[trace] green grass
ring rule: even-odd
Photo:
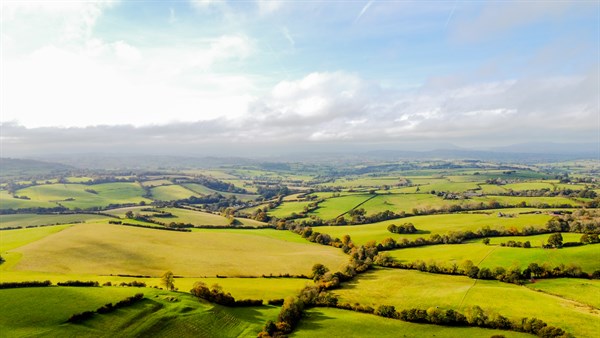
[[[567,265],[574,264],[579,266],[586,272],[591,273],[596,270],[600,270],[600,245],[590,245],[575,247],[569,247],[560,249],[520,248],[502,247],[498,245],[485,245],[481,241],[473,243],[463,244],[437,245],[394,250],[389,252],[392,257],[401,262],[411,262],[419,260],[436,262],[448,267],[453,263],[461,264],[464,260],[470,260],[480,267],[494,268],[500,266],[507,268],[515,266],[525,269],[530,263],[547,264],[551,269],[561,264]],[[530,240],[533,245],[539,245],[541,241],[545,242],[549,235],[539,235],[526,238],[516,237],[494,238],[495,242],[505,242],[509,240],[521,241]]]
[[[490,184],[480,184],[481,190],[482,193],[487,194],[492,194],[505,193],[506,191],[507,190],[503,187],[505,186],[501,186]]]
[[[375,307],[382,304],[394,305],[398,309],[413,308],[427,308],[435,305],[445,309],[463,310],[469,306],[477,305],[488,311],[493,311],[513,319],[519,319],[523,317],[535,317],[562,328],[578,337],[593,337],[600,329],[600,314],[578,303],[531,290],[526,287],[494,281],[473,280],[468,277],[430,274],[416,271],[381,269],[361,275],[359,278],[346,284],[345,288],[334,291],[342,302],[358,303]]]
[[[191,224],[199,226],[205,225],[220,226],[229,226],[229,219],[220,215],[211,213],[179,208],[161,208],[160,210],[171,213],[175,217],[154,217],[153,219],[157,221],[169,224],[171,222]],[[266,226],[267,224],[250,219],[238,218],[242,225],[257,226],[257,227]],[[150,212],[140,212],[143,214],[153,214]]]
[[[335,197],[327,199],[319,204],[319,208],[314,211],[309,214],[311,215],[315,215],[325,220],[333,219],[340,215],[349,211],[361,203],[369,199],[372,195],[349,195],[347,196]]]
[[[486,226],[492,228],[503,227],[508,228],[513,227],[520,229],[527,225],[532,225],[538,227],[543,227],[552,216],[545,214],[529,214],[519,215],[513,218],[499,217],[495,214],[476,214],[463,213],[459,214],[447,214],[420,216],[409,217],[370,224],[345,226],[331,226],[315,227],[314,230],[323,233],[327,233],[334,237],[342,238],[343,235],[349,234],[353,241],[358,244],[363,244],[371,239],[380,242],[384,239],[390,237],[396,240],[403,238],[412,240],[418,237],[423,237],[428,238],[432,233],[445,234],[451,231],[456,231],[477,230]],[[394,224],[398,225],[407,222],[413,223],[418,230],[422,231],[422,233],[412,234],[405,234],[399,235],[390,233],[387,229],[388,224]],[[505,213],[511,213],[511,209],[505,209]]]
[[[523,183],[514,183],[501,186],[507,190],[519,191],[528,190],[537,190],[546,189],[553,190],[554,186],[550,183],[546,182],[527,182]]]
[[[457,204],[460,202],[456,201],[444,200],[436,195],[420,193],[422,194],[384,194],[376,196],[359,207],[366,210],[368,215],[389,210],[393,211],[397,213],[402,212],[411,213],[414,208],[420,209],[425,208],[438,209],[446,205]]]
[[[530,289],[539,290],[551,294],[556,295],[598,308],[600,308],[600,280],[571,279],[567,278],[561,278],[559,279],[541,279],[533,283],[527,285]]]
[[[269,210],[268,214],[275,217],[280,218],[288,217],[294,213],[298,214],[304,211],[304,207],[308,206],[309,204],[314,202],[308,201],[302,201],[298,202],[284,202],[276,208]]]
[[[506,337],[531,337],[530,335],[514,332],[476,328],[454,327],[410,323],[352,311],[330,308],[314,308],[306,311],[305,316],[290,337],[374,337],[438,337],[489,337],[495,335],[502,335]]]
[[[522,202],[526,202],[527,206],[536,207],[545,204],[549,205],[552,207],[563,205],[579,206],[583,203],[572,200],[568,198],[562,197],[531,197],[509,196],[488,196],[486,201],[496,201],[503,205],[516,205]]]
[[[7,230],[0,231],[0,252],[4,253],[5,252],[36,241],[41,239],[47,236],[61,231],[73,225],[59,225],[57,226],[53,226],[34,228]]]
[[[334,270],[347,261],[347,256],[337,249],[307,242],[300,243],[293,240],[289,241],[269,236],[275,230],[262,234],[262,230],[240,230],[236,232],[227,230],[210,230],[187,233],[173,232],[98,223],[100,224],[78,224],[53,235],[15,249],[22,257],[12,269],[16,271],[32,271],[67,274],[95,274],[99,275],[120,274],[160,276],[169,269],[179,276],[195,277],[223,275],[230,276],[257,276],[273,274],[309,274],[314,263],[322,263]],[[300,237],[288,231],[279,231],[281,237],[288,236],[295,239]]]
[[[188,294],[147,289],[111,287],[92,288],[47,287],[49,288],[33,288],[0,290],[0,311],[3,315],[0,320],[0,329],[3,333],[3,337],[20,337],[43,336],[65,337],[69,336],[86,337],[142,336],[171,337],[215,337],[232,336],[255,337],[266,320],[276,318],[279,308],[269,306],[250,308],[229,308],[198,301]],[[93,310],[109,302],[113,303],[141,291],[145,296],[144,300],[133,305],[102,316],[98,314],[81,324],[69,324],[64,321],[72,314],[88,310]]]
[[[159,186],[151,188],[152,197],[156,200],[165,201],[170,201],[175,200],[186,199],[192,196],[199,197],[201,195],[178,185],[168,185],[166,186]]]
[[[20,196],[24,195],[29,197],[32,201],[45,202],[57,202],[69,208],[79,208],[104,207],[110,204],[149,202],[151,201],[142,197],[144,190],[136,183],[110,183],[93,185],[73,184],[57,184],[39,185],[25,188],[16,192]],[[93,193],[85,191],[87,189],[92,189],[98,193]],[[68,202],[67,199],[74,199]]]
[[[0,228],[15,227],[24,227],[32,225],[35,226],[42,225],[57,224],[90,220],[99,219],[105,219],[106,216],[87,214],[63,214],[59,215],[51,214],[11,214],[9,215],[0,215]]]
[[[28,200],[15,198],[5,190],[0,190],[0,209],[9,209],[32,208],[38,208],[36,207],[49,208],[55,207],[58,205],[55,203],[46,201],[34,200]],[[18,196],[22,196],[21,195],[17,193]]]
[[[260,195],[249,194],[245,194],[225,192],[214,190],[202,185],[193,183],[185,184],[182,185],[190,190],[202,195],[208,195],[217,193],[222,195],[226,197],[234,196],[238,199],[244,201],[255,200]],[[232,182],[227,182],[230,183]]]
[[[153,187],[165,185],[170,185],[174,184],[170,181],[165,179],[157,179],[155,180],[150,180],[141,182],[141,184],[145,187]]]
[[[445,182],[438,182],[421,186],[420,187],[420,191],[431,191],[433,190],[437,192],[443,191],[444,192],[452,192],[457,193],[464,192],[470,190],[475,190],[479,188],[478,184],[475,182],[453,182],[447,181]]]

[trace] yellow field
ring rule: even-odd
[[[282,274],[309,274],[312,266],[316,263],[322,263],[334,270],[347,261],[347,257],[340,250],[315,244],[294,242],[296,235],[290,232],[281,232],[283,236],[291,236],[293,240],[274,238],[257,234],[260,230],[250,230],[242,233],[223,230],[182,233],[105,224],[78,224],[62,231],[15,249],[22,257],[12,269],[19,271],[31,271],[70,274],[94,274],[98,275],[119,274],[146,275],[159,276],[169,269],[179,276],[196,277],[222,275],[232,276]]]

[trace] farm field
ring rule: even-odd
[[[171,269],[176,275],[195,277],[223,275],[228,276],[257,276],[273,274],[309,274],[313,264],[320,262],[334,269],[347,261],[347,257],[339,250],[310,243],[295,243],[252,234],[255,230],[251,230],[247,233],[202,232],[182,233],[104,224],[78,224],[57,233],[13,250],[23,255],[13,269],[20,271],[38,271],[54,273],[109,274],[122,274],[158,276]],[[244,259],[237,259],[242,252]]]
[[[167,185],[165,186],[158,186],[151,188],[151,192],[152,196],[155,200],[166,201],[170,201],[174,200],[185,199],[193,196],[198,198],[202,194],[196,193],[178,185]]]
[[[519,215],[513,218],[503,217],[499,217],[495,214],[483,214],[461,213],[459,214],[450,214],[418,216],[389,220],[377,223],[359,225],[337,226],[324,226],[316,228],[316,231],[340,238],[345,235],[349,235],[355,243],[363,244],[371,240],[374,240],[379,243],[386,238],[392,238],[396,240],[404,238],[411,240],[420,237],[428,238],[432,234],[446,234],[452,231],[464,231],[469,230],[474,231],[482,228],[488,226],[492,229],[499,227],[521,229],[525,226],[530,225],[536,227],[543,227],[552,216],[545,214],[531,214]],[[393,234],[387,230],[388,225],[393,224],[399,225],[405,223],[412,223],[420,232],[413,234]],[[510,209],[505,209],[505,212],[510,213]]]
[[[525,287],[493,281],[473,280],[467,277],[430,274],[416,271],[382,269],[364,274],[355,281],[350,282],[348,287],[335,291],[342,302],[353,303],[357,302],[363,305],[375,306],[383,304],[394,305],[397,309],[416,308],[440,307],[446,309],[462,310],[471,305],[477,305],[488,311],[493,311],[511,318],[532,317],[541,318],[549,324],[561,327],[576,336],[593,337],[600,329],[600,313],[569,300],[531,290]]]
[[[600,270],[600,260],[596,259],[600,256],[600,245],[589,245],[556,249],[502,247],[498,245],[485,245],[481,243],[470,243],[468,244],[456,244],[428,246],[395,250],[389,252],[392,257],[398,261],[406,263],[418,260],[440,263],[445,266],[450,266],[454,263],[459,265],[466,260],[471,260],[476,266],[491,268],[501,267],[508,268],[515,266],[524,269],[531,263],[546,264],[553,268],[562,264],[566,265],[573,264],[580,266],[586,272],[591,273],[596,270]],[[520,241],[531,240],[533,245],[537,245],[536,242],[544,241],[550,235],[533,236],[529,239],[518,237],[504,237],[503,241],[513,240]],[[493,238],[498,242],[500,238]]]
[[[179,208],[162,208],[158,210],[170,213],[174,216],[172,217],[152,217],[153,220],[165,223],[171,223],[171,222],[191,224],[199,226],[205,225],[224,226],[229,226],[230,221],[225,217],[211,213],[198,211]],[[265,224],[257,221],[241,218],[237,219],[244,225],[259,226],[264,226]],[[152,215],[152,212],[141,212],[144,214]]]
[[[132,203],[149,202],[152,201],[141,196],[145,193],[137,183],[106,183],[104,184],[89,185],[77,184],[53,184],[33,186],[18,190],[16,194],[20,196],[28,196],[32,201],[43,202],[51,202],[56,206],[58,202],[68,208],[79,208],[104,207],[110,204]]]
[[[246,308],[228,308],[198,301],[187,293],[176,293],[144,288],[103,287],[97,288],[50,287],[0,290],[0,312],[4,314],[0,320],[0,331],[11,333],[6,337],[57,336],[101,337],[126,336],[145,336],[152,335],[217,337],[222,336],[253,336],[258,332],[265,321],[276,316],[279,308],[269,306]],[[97,314],[83,324],[70,324],[64,323],[72,314],[95,309],[109,302],[114,303],[139,292],[144,293],[144,299],[134,305],[103,315]],[[25,311],[29,316],[21,315]]]
[[[315,308],[307,311],[306,318],[302,320],[297,330],[290,337],[363,337],[368,337],[375,333],[379,337],[408,337],[417,335],[424,337],[446,337],[451,338],[460,336],[467,337],[490,337],[496,335],[501,335],[505,337],[532,337],[527,334],[508,331],[495,330],[478,328],[450,328],[436,325],[409,323],[398,320],[379,317],[374,315],[332,308]]]
[[[288,217],[294,213],[298,214],[299,213],[303,212],[304,208],[308,206],[313,201],[302,201],[298,202],[284,202],[277,207],[268,211],[269,215],[280,218]]]
[[[218,191],[199,184],[191,183],[185,183],[187,184],[182,184],[182,186],[201,195],[208,195],[217,193],[227,197],[234,196],[239,199],[245,201],[252,200],[256,199],[259,195],[234,193]]]
[[[107,217],[105,216],[89,214],[63,214],[59,215],[45,214],[14,214],[10,215],[0,215],[0,228],[17,227],[38,226],[42,225],[61,224],[73,222],[83,222],[91,220],[103,219]]]
[[[319,204],[319,208],[308,214],[317,216],[324,220],[328,220],[333,219],[351,210],[355,207],[364,202],[375,195],[365,195],[361,194],[359,195],[350,195],[338,197],[334,197],[327,199]]]
[[[582,303],[600,309],[600,280],[573,279],[563,278],[558,279],[540,279],[533,283],[527,284],[528,287],[534,290],[539,290],[551,294],[556,295]]]

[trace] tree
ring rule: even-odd
[[[166,288],[171,291],[175,289],[174,282],[174,274],[170,271],[166,271],[161,277],[161,284],[165,285]]]
[[[329,270],[327,267],[322,264],[318,263],[317,263],[313,265],[312,270],[312,274],[313,278],[315,281],[321,278],[324,274],[328,272]]]
[[[485,238],[482,240],[483,244],[488,245],[490,244],[490,240],[489,238]]]
[[[134,218],[134,215],[132,211],[130,210],[128,211],[127,211],[125,215],[127,217],[125,218],[132,219]]]
[[[553,233],[548,239],[548,244],[549,246],[558,248],[562,247],[563,242],[563,238],[561,234],[562,233]]]

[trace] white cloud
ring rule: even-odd
[[[283,3],[283,1],[279,0],[257,0],[258,7],[261,14],[269,14],[277,11],[282,7]]]

